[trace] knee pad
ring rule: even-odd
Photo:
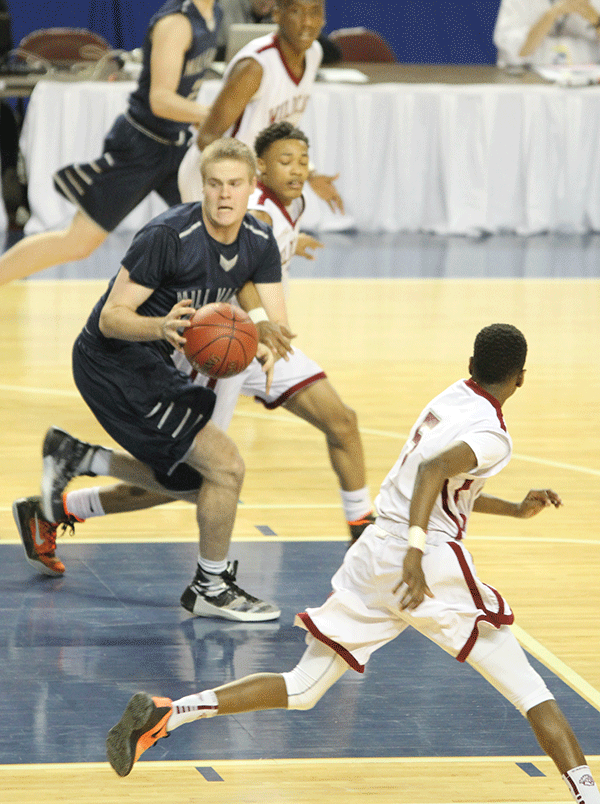
[[[299,663],[291,671],[282,674],[285,682],[288,696],[288,709],[308,710],[314,706],[323,695],[344,673],[348,668],[347,663],[332,649],[322,643],[310,634],[306,636],[307,648]]]
[[[477,641],[477,648],[466,661],[473,667],[525,716],[531,708],[543,702],[554,699],[541,676],[535,671],[513,633],[507,626],[480,636]]]

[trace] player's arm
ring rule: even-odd
[[[309,176],[308,181],[312,189],[321,199],[325,200],[333,212],[338,211],[342,214],[345,212],[344,203],[334,183],[339,178],[339,174],[333,175],[319,174],[314,172]]]
[[[210,109],[209,114],[200,129],[197,140],[198,147],[202,150],[213,141],[221,137],[241,116],[246,106],[259,89],[263,74],[263,67],[255,59],[243,59],[235,65]]]
[[[208,113],[208,108],[178,94],[177,92],[186,52],[192,44],[192,29],[189,21],[182,13],[167,15],[158,21],[151,32],[152,44],[150,66],[150,80],[149,101],[152,112],[157,116],[175,121],[200,125],[204,122]]]
[[[315,255],[306,249],[315,249],[324,247],[323,243],[305,232],[300,232],[296,244],[294,254],[310,260],[315,260]]]
[[[149,341],[165,339],[172,345],[181,350],[186,340],[177,331],[190,325],[188,318],[195,311],[191,306],[191,300],[183,300],[177,303],[165,317],[152,317],[140,315],[136,310],[153,294],[153,289],[138,284],[131,279],[127,270],[122,265],[100,315],[99,326],[101,332],[105,337],[129,341]]]
[[[477,458],[471,447],[461,440],[429,459],[422,461],[418,468],[409,511],[409,543],[414,540],[411,536],[411,529],[416,528],[415,533],[425,532],[435,503],[447,479],[460,474],[468,473],[477,467]],[[400,608],[405,609],[414,609],[421,604],[425,596],[433,596],[426,583],[422,567],[423,548],[409,546],[404,560],[402,581],[395,587],[394,593],[404,584],[405,588],[400,599]]]
[[[258,330],[260,342],[264,344],[272,350],[276,356],[286,358],[291,349],[291,338],[295,337],[290,331],[288,327],[270,318],[257,289],[253,281],[248,281],[237,295],[239,304],[254,320]],[[262,318],[267,315],[267,319]]]
[[[485,494],[480,495],[476,498],[473,508],[475,512],[522,518],[531,518],[547,507],[552,506],[556,508],[562,506],[562,501],[559,495],[550,489],[531,489],[520,503],[516,503]]]

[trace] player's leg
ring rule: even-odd
[[[256,674],[176,700],[152,698],[144,693],[138,693],[130,700],[120,721],[110,731],[107,738],[107,755],[112,766],[119,775],[124,776],[130,772],[134,763],[145,750],[177,727],[202,718],[271,709],[311,709],[323,695],[348,669],[348,665],[335,651],[308,635],[307,648],[295,668],[287,673],[264,673]]]
[[[282,404],[285,408],[314,426],[325,434],[327,447],[331,464],[338,478],[345,515],[350,529],[352,542],[358,538],[366,526],[374,521],[370,496],[366,481],[366,473],[363,447],[355,411],[345,405],[327,378],[321,379],[300,390]]]
[[[108,502],[110,513],[136,510],[176,499],[195,500],[196,490],[167,489],[150,467],[126,452],[79,440],[60,428],[52,427],[46,432],[43,447],[42,508],[45,517],[49,522],[62,523],[68,515],[63,497],[64,488],[76,477],[84,475],[113,477],[125,482],[126,486],[118,486],[116,490],[107,490],[104,494],[104,500]]]
[[[541,747],[554,762],[575,800],[580,804],[600,804],[600,795],[578,741],[570,725],[539,674],[534,670],[512,632],[506,626],[497,631],[481,633],[467,661],[526,716]]]
[[[186,458],[186,463],[198,471],[203,479],[198,496],[197,515],[200,532],[200,548],[203,556],[213,561],[224,561],[227,556],[236,515],[239,498],[244,476],[244,463],[233,440],[209,420],[201,431],[196,435],[192,449]]]
[[[247,593],[236,584],[237,561],[233,564],[227,560],[239,498],[244,476],[244,464],[235,444],[230,437],[210,421],[197,433],[192,447],[185,459],[186,464],[196,470],[203,477],[197,500],[197,518],[199,530],[200,546],[198,565],[194,578],[182,595],[181,603],[184,608],[199,616],[216,616],[239,621],[263,621],[275,619],[280,616],[280,609]]]
[[[5,252],[0,258],[0,284],[30,275],[45,268],[66,262],[84,259],[103,243],[108,233],[81,211],[78,211],[67,228],[59,231],[52,231],[25,237]]]
[[[166,490],[147,466],[126,453],[80,441],[59,428],[50,428],[44,442],[44,472],[42,481],[45,503],[39,495],[22,498],[13,502],[13,516],[24,547],[26,560],[41,573],[60,577],[65,571],[65,565],[56,556],[56,541],[58,527],[74,529],[74,525],[88,518],[149,508],[179,499],[195,504],[197,497],[197,489],[185,492]],[[83,474],[112,476],[128,482],[102,487],[97,486],[63,493],[64,488],[73,478]]]

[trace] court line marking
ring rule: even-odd
[[[600,469],[571,464],[513,452],[512,459],[550,467],[600,477]],[[0,392],[27,394],[58,396],[81,399],[79,392],[74,390],[60,389],[55,389],[44,387],[23,386],[0,384]],[[292,415],[288,416],[248,411],[235,411],[234,415],[238,417],[275,421],[288,424],[305,425],[305,422]],[[408,434],[396,432],[363,427],[358,427],[361,434],[404,441],[408,438]]]
[[[77,544],[116,543],[120,544],[155,542],[160,543],[197,542],[197,533],[191,533],[186,537],[180,533],[155,535],[149,539],[148,534],[118,536],[113,534],[104,536],[96,535],[87,537],[78,532],[76,538]],[[503,542],[525,544],[553,545],[558,544],[600,547],[600,540],[554,537],[546,539],[541,536],[469,535],[465,541],[467,545],[472,542]],[[248,534],[234,534],[232,541],[301,543],[310,541],[337,542],[345,542],[349,538],[344,534],[309,534],[302,536],[288,536],[281,534],[265,535],[259,532]],[[252,510],[292,510],[302,508],[318,510],[341,508],[338,504],[311,505],[307,506],[287,505],[259,505],[240,505],[239,514]],[[16,532],[7,538],[0,534],[0,544],[20,544],[20,540]],[[192,507],[174,502],[170,510],[175,511],[187,510]],[[12,515],[12,506],[0,506],[0,513]],[[62,540],[62,544],[72,543],[68,540]]]
[[[545,754],[535,756],[487,756],[475,757],[471,756],[392,757],[299,758],[283,759],[263,758],[256,760],[211,760],[211,767],[220,768],[255,767],[258,763],[262,766],[292,765],[296,766],[333,765],[343,765],[358,762],[365,765],[408,765],[433,763],[437,765],[453,765],[457,763],[473,764],[482,764],[507,763],[512,765],[518,762],[531,762],[537,764],[548,764],[554,769],[554,764]],[[81,762],[75,763],[0,764],[0,774],[15,771],[57,770],[57,772],[101,769],[108,767],[108,762]],[[202,759],[194,760],[143,760],[137,767],[152,771],[171,770],[175,767],[183,768],[188,767],[196,769]],[[586,755],[586,759],[591,763],[600,762],[600,755]],[[534,804],[543,804],[541,801]]]

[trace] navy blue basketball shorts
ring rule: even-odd
[[[206,425],[212,414],[216,398],[213,390],[193,384],[154,344],[120,341],[99,348],[83,331],[76,340],[73,349],[73,376],[81,395],[107,433],[125,450],[152,469],[158,482],[169,490],[192,491],[199,489],[202,479],[197,471],[183,462],[198,432]]]
[[[179,165],[187,150],[187,142],[191,134],[182,131],[181,142],[173,143],[143,132],[132,119],[120,114],[104,140],[102,156],[91,162],[66,166],[55,173],[53,177],[55,187],[59,193],[82,210],[105,231],[110,232],[154,189],[170,207],[182,202],[177,183],[177,176]]]

